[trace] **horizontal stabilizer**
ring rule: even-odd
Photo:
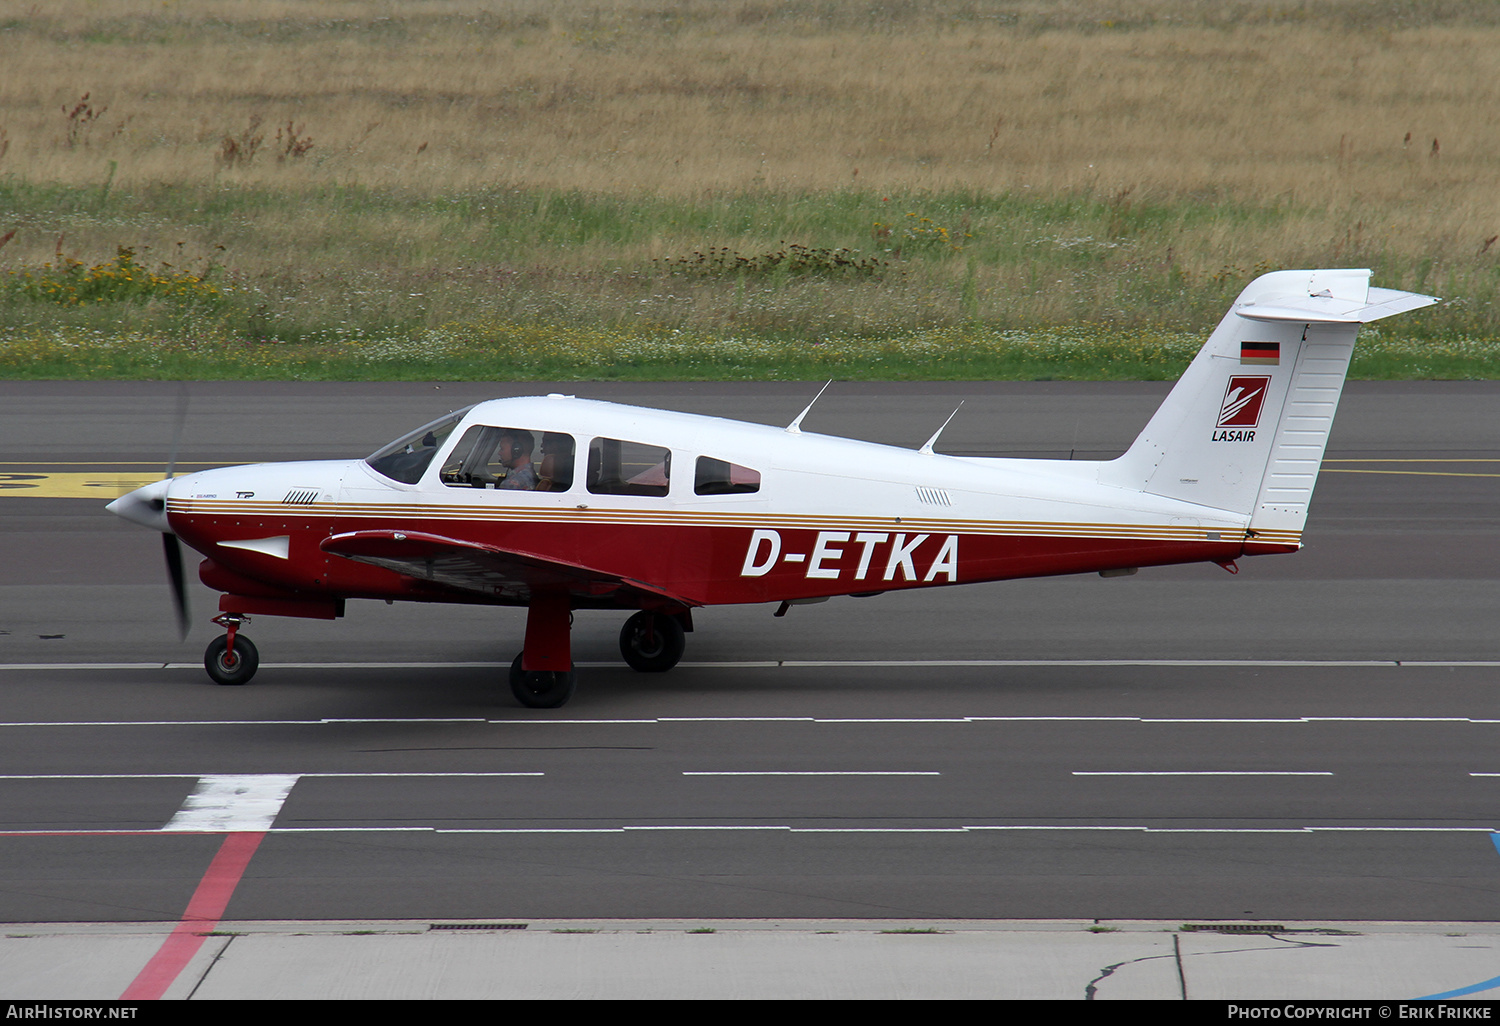
[[[1236,305],[1233,311],[1243,318],[1259,321],[1283,321],[1301,323],[1361,324],[1428,306],[1439,302],[1438,298],[1396,290],[1370,287],[1367,296],[1362,299],[1341,297],[1329,294],[1291,294],[1260,296],[1253,300]]]

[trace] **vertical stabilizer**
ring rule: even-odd
[[[1431,297],[1369,287],[1369,270],[1274,271],[1250,282],[1133,445],[1122,457],[1101,466],[1100,482],[1250,516],[1250,528],[1258,533],[1301,532],[1360,324],[1437,302]]]

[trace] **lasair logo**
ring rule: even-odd
[[[1230,378],[1224,395],[1212,441],[1254,441],[1254,429],[1258,424],[1271,379],[1267,376],[1247,376],[1237,375]]]

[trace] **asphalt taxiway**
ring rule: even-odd
[[[579,694],[564,710],[516,709],[502,680],[524,622],[518,611],[354,603],[342,622],[255,619],[264,668],[250,687],[215,688],[200,670],[212,595],[194,594],[199,623],[186,645],[175,640],[157,539],[102,512],[110,488],[159,473],[171,444],[179,386],[147,383],[4,383],[0,488],[0,921],[169,923],[181,917],[223,838],[212,830],[166,829],[222,780],[246,782],[264,835],[222,913],[234,921],[493,919],[982,921],[1021,920],[1493,921],[1499,916],[1500,682],[1500,419],[1492,383],[1350,383],[1299,554],[1244,560],[1233,578],[1215,566],[1149,569],[1132,578],[1070,577],[837,600],[772,618],[772,606],[701,610],[683,665],[666,676],[638,676],[617,661],[617,614],[578,614]],[[190,384],[180,465],[359,455],[443,411],[491,396],[553,390],[781,424],[817,390],[807,385],[354,385]],[[1099,458],[1123,450],[1166,391],[1166,384],[835,384],[803,427],[916,447],[963,397],[940,452]]]

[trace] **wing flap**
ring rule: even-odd
[[[421,532],[380,529],[349,532],[330,536],[319,545],[323,551],[359,562],[378,566],[406,576],[474,592],[528,603],[535,592],[562,593],[590,602],[613,601],[632,606],[668,603],[688,607],[702,604],[670,593],[651,584],[552,557]]]

